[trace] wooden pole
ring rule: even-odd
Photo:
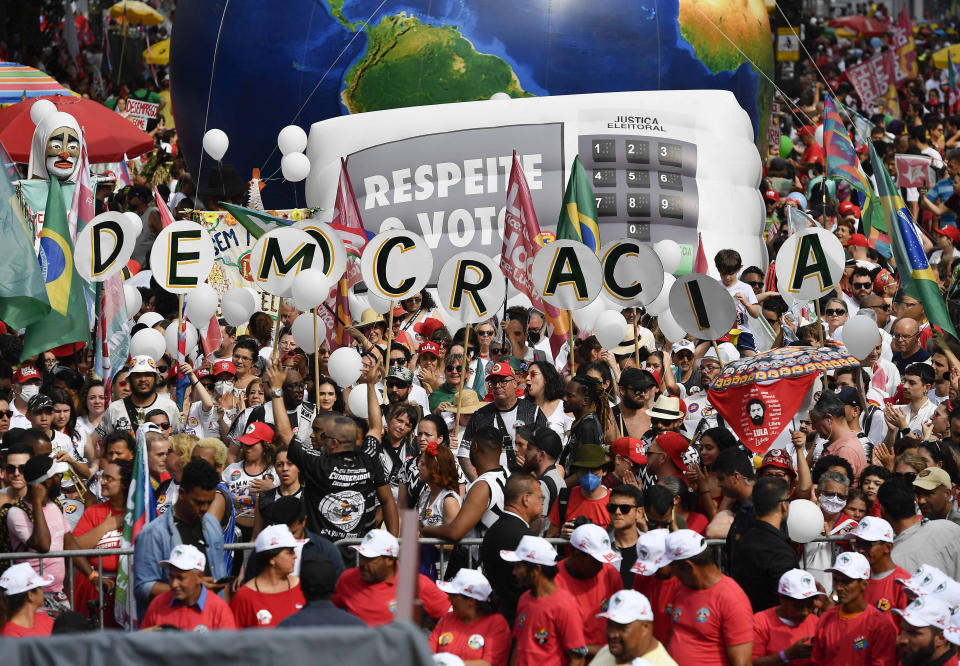
[[[389,372],[389,352],[392,345],[393,337],[394,306],[395,307],[394,301],[391,300],[388,318],[387,333],[387,340],[386,351],[384,354],[383,363],[384,365],[383,376],[384,382]]]
[[[816,323],[817,323],[818,337],[820,341],[820,346],[822,347],[826,346],[825,343],[825,333],[822,322],[821,313],[820,299],[818,297],[815,301]]]
[[[574,345],[574,324],[572,310],[568,310],[568,318],[569,328],[568,332],[569,348],[569,357],[568,366],[570,369],[570,377],[574,376],[575,372]]]
[[[279,355],[279,335],[281,320],[280,313],[278,307],[278,314],[275,322],[274,333],[273,349],[272,354],[272,358],[274,362],[278,359]]]
[[[712,344],[714,350],[717,355],[717,360],[723,370],[724,365],[717,342],[713,339]]]
[[[319,346],[318,342],[317,313],[315,308],[312,313],[313,323],[314,366],[315,378],[315,402],[317,402],[318,387],[320,378],[319,367]]]
[[[632,326],[634,334],[635,367],[640,369],[640,360],[639,341],[638,324],[637,322],[638,316],[636,313],[634,317],[634,322]]]
[[[461,362],[462,364],[461,376],[457,393],[454,398],[455,406],[455,421],[453,431],[453,435],[456,440],[457,436],[462,402],[462,394],[465,382],[465,378],[469,371],[469,362],[466,350],[468,348],[471,331],[471,325],[467,324],[464,342],[464,354]]]

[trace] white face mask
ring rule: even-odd
[[[27,402],[34,397],[39,394],[39,385],[26,385],[21,387],[20,398],[25,402]]]
[[[836,514],[842,511],[847,502],[845,498],[831,497],[824,496],[820,498],[820,505],[830,514]]]
[[[219,395],[224,395],[228,393],[233,391],[234,387],[234,382],[221,380],[215,383],[214,388],[215,392]]]

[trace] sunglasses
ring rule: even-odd
[[[117,382],[117,385],[122,388],[125,388],[129,386],[129,382],[125,380],[121,380]]]
[[[747,281],[747,284],[752,287],[758,288],[762,288],[764,283],[762,282],[764,281]]]
[[[608,513],[612,514],[617,513],[621,513],[625,514],[632,510],[637,508],[636,505],[623,504],[613,503],[608,503],[607,507]]]
[[[827,498],[831,498],[847,500],[847,495],[844,493],[833,493],[821,492],[819,497]],[[916,476],[916,474],[913,475]]]
[[[2,410],[4,411],[0,411],[0,416],[6,417],[8,419],[12,418],[13,412],[12,410]]]
[[[157,424],[160,428],[165,430],[170,429],[170,423],[168,422],[164,422],[166,423],[161,423]]]
[[[494,331],[477,331],[477,335],[479,336],[486,337],[491,337],[494,335]]]
[[[389,381],[389,379],[386,383],[387,388],[392,389],[403,389],[408,387],[409,385],[408,383],[397,380]]]
[[[669,528],[673,522],[669,521],[659,521],[647,519],[647,524],[649,528],[654,529],[658,529]]]
[[[868,306],[874,309],[879,309],[884,311],[887,312],[890,310],[890,305],[885,303],[881,305]]]
[[[24,469],[26,464],[20,465],[16,465],[8,464],[4,467],[7,474],[14,474],[18,473],[23,474]]]
[[[862,282],[860,283],[853,283],[853,288],[858,289],[869,289],[873,286],[871,282]]]
[[[846,314],[848,312],[844,309],[826,309],[824,312],[826,316],[841,316]]]
[[[502,347],[495,347],[491,346],[488,352],[492,355],[499,355],[502,353],[503,349]]]
[[[169,366],[157,366],[157,371],[162,374],[168,372],[169,368]]]
[[[445,368],[447,372],[461,372],[462,370],[462,365],[458,365],[448,364],[445,367]]]
[[[406,364],[406,363],[405,359],[401,358],[397,358],[393,359],[389,359],[389,365],[392,366],[401,366]]]
[[[911,482],[917,478],[917,472],[911,472],[907,473],[899,472],[895,472],[893,477],[901,478],[905,479]]]

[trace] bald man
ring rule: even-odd
[[[931,357],[920,344],[920,337],[919,326],[916,320],[906,317],[896,320],[892,328],[893,339],[892,343],[893,355],[891,360],[902,375],[906,367],[914,363],[924,363]]]

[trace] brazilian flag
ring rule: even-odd
[[[928,321],[958,339],[957,333],[950,318],[935,275],[929,265],[914,224],[899,193],[883,163],[870,142],[869,149],[881,205],[886,216],[891,248],[903,290],[922,304]]]
[[[68,228],[66,211],[59,181],[51,177],[44,215],[44,224],[41,232],[39,260],[46,287],[46,292],[51,310],[45,317],[27,327],[20,361],[62,345],[78,342],[89,342],[89,322],[83,290],[84,283],[77,273],[74,264],[72,239]]]
[[[574,160],[565,193],[556,233],[557,239],[577,240],[583,243],[596,253],[600,247],[600,236],[597,218],[596,202],[589,178],[577,155]]]

